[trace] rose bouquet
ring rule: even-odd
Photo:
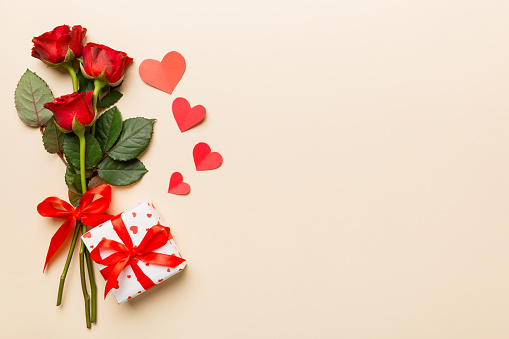
[[[122,97],[119,88],[123,82],[125,69],[134,61],[126,53],[95,43],[83,44],[87,29],[82,27],[62,25],[33,39],[32,56],[55,68],[64,67],[70,75],[72,82],[72,93],[63,95],[55,99],[46,82],[29,70],[21,77],[15,92],[15,104],[19,117],[27,126],[40,128],[45,151],[59,156],[66,168],[64,177],[68,190],[70,204],[56,197],[50,197],[41,202],[37,208],[40,214],[66,220],[52,238],[46,258],[44,270],[52,257],[64,243],[68,236],[73,235],[60,281],[57,297],[57,306],[61,304],[66,275],[80,233],[85,234],[88,227],[94,227],[112,218],[106,211],[110,203],[111,189],[109,185],[118,186],[130,185],[141,179],[147,170],[138,157],[147,147],[152,137],[154,120],[141,117],[131,118],[123,121],[119,109],[113,105]],[[96,321],[97,293],[90,254],[84,244],[80,241],[79,261],[87,328]]]

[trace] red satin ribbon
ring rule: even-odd
[[[72,205],[56,197],[48,197],[37,206],[37,210],[40,215],[46,217],[52,217],[65,220],[53,236],[50,243],[43,271],[44,271],[49,261],[63,243],[75,225],[77,220],[88,226],[94,227],[112,218],[114,216],[105,213],[109,206],[111,201],[111,187],[106,184],[95,187],[85,193],[80,199],[78,208],[75,209]],[[94,201],[95,195],[102,196]]]
[[[98,263],[107,266],[100,271],[107,281],[105,289],[104,298],[112,288],[118,288],[118,277],[122,271],[127,265],[131,266],[136,277],[146,291],[156,284],[142,271],[138,265],[138,261],[174,268],[186,260],[175,255],[170,255],[152,252],[167,243],[172,237],[171,233],[169,228],[159,224],[155,225],[148,229],[146,234],[138,246],[133,246],[132,240],[120,215],[116,215],[111,221],[115,231],[123,243],[112,240],[106,239],[101,240],[91,252],[91,259]],[[116,250],[116,252],[105,258],[100,257],[100,248]]]

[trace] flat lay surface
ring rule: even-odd
[[[1,68],[2,79],[0,87],[2,157],[0,211],[2,218],[0,234],[1,338],[137,338],[382,338],[392,339],[509,338],[509,142],[509,42],[507,38],[509,7],[507,1],[291,1],[142,2],[90,1],[86,3],[26,1],[0,3]],[[57,287],[67,251],[59,251],[42,273],[49,241],[62,221],[40,217],[35,207],[48,196],[67,197],[63,166],[57,155],[45,153],[38,128],[29,128],[19,120],[14,105],[14,89],[28,67],[49,84],[55,97],[70,93],[72,85],[66,70],[53,70],[31,56],[32,38],[63,24],[87,27],[85,42],[97,42],[125,52],[135,60],[127,69],[118,106],[124,120],[141,116],[155,120],[153,138],[139,158],[149,171],[138,183],[128,187],[113,187],[110,214],[117,214],[150,199],[170,230],[187,265],[183,271],[120,306],[111,293],[103,301],[105,282],[96,268],[98,295],[98,320],[91,330],[85,328],[77,253],[73,259],[65,285],[63,305],[56,307]],[[162,91],[144,83],[138,71],[143,59],[161,60],[171,50],[185,57],[185,70],[180,81]],[[174,116],[173,101],[179,97],[207,109],[190,121]],[[193,157],[193,149],[202,142],[209,146],[208,156]],[[182,173],[174,182],[174,194],[167,192],[174,172]],[[218,165],[216,153],[221,155],[222,165],[209,171],[196,169]]]

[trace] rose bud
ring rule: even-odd
[[[107,82],[110,86],[116,86],[120,84],[123,79],[125,68],[132,63],[133,59],[127,56],[127,54],[123,52],[114,50],[106,46],[89,42],[83,49],[83,62],[80,66],[84,76],[90,79],[96,79]]]
[[[72,130],[75,132],[84,130],[84,126],[91,125],[95,119],[95,113],[92,102],[93,91],[77,93],[76,92],[56,98],[54,102],[49,102],[43,105],[44,107],[51,111],[55,117],[57,127],[67,133]]]
[[[32,49],[32,56],[41,60],[50,66],[56,67],[63,62],[68,62],[77,57],[81,56],[83,47],[83,40],[87,30],[80,25],[74,26],[71,28],[67,25],[63,25],[57,27],[52,30],[32,39],[34,45]]]

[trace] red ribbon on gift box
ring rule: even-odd
[[[111,187],[106,184],[95,187],[82,195],[77,209],[65,201],[56,197],[48,197],[37,206],[37,210],[40,215],[46,217],[52,217],[65,220],[51,239],[43,271],[52,257],[61,246],[75,225],[77,220],[88,226],[94,227],[101,224],[106,221],[111,219],[113,216],[105,213],[109,206],[111,201]],[[97,194],[101,198],[94,200]]]
[[[172,237],[171,233],[169,228],[159,224],[155,225],[148,229],[144,237],[138,246],[133,246],[132,240],[122,219],[120,214],[111,219],[112,224],[115,231],[123,243],[107,239],[102,239],[90,253],[91,259],[98,263],[107,266],[100,272],[107,281],[105,288],[104,298],[112,288],[118,288],[118,277],[124,268],[128,265],[130,265],[137,279],[146,291],[156,285],[141,269],[138,265],[138,261],[174,268],[182,263],[186,260],[173,254],[169,255],[160,253],[152,252],[165,245]],[[100,257],[100,248],[115,250],[116,252],[105,258]]]

